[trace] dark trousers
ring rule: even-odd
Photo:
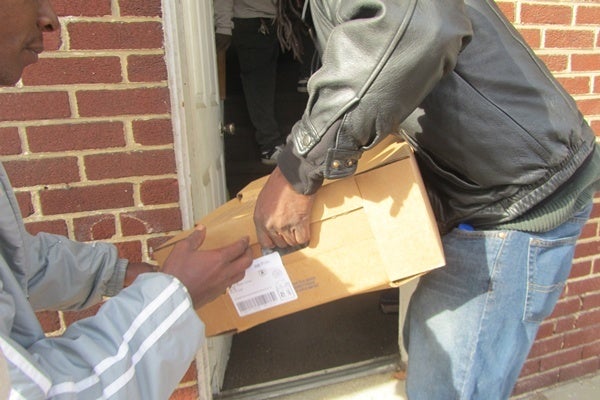
[[[238,56],[241,74],[241,79],[248,111],[252,123],[256,129],[255,138],[261,151],[266,151],[282,143],[279,127],[275,116],[275,97],[277,62],[279,54],[279,44],[277,39],[275,26],[271,24],[273,20],[256,18],[244,19],[234,18],[234,27],[232,35],[232,41]]]

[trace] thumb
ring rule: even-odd
[[[206,227],[203,225],[197,225],[194,230],[186,239],[190,247],[194,250],[198,249],[204,241],[206,237]]]

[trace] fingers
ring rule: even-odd
[[[195,250],[199,248],[205,240],[206,234],[206,227],[202,225],[197,225],[194,230],[185,240],[185,241],[191,250]]]
[[[276,245],[269,235],[265,230],[261,229],[257,229],[257,238],[261,247],[264,249],[270,249],[276,247]]]
[[[221,248],[222,255],[225,262],[230,262],[244,255],[249,249],[249,237],[245,236],[235,242],[231,243],[231,244]]]

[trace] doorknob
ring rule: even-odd
[[[235,133],[235,124],[233,123],[229,123],[224,125],[222,123],[220,128],[221,132],[222,137],[223,136],[227,134],[228,135],[234,135]]]

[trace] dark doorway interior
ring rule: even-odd
[[[235,196],[240,189],[253,180],[268,174],[272,171],[273,167],[264,165],[260,162],[258,148],[254,140],[254,130],[247,111],[240,78],[238,61],[234,49],[230,46],[226,58],[226,95],[224,111],[224,124],[234,123],[235,127],[235,135],[225,135],[225,154],[227,186],[231,197]],[[300,74],[300,64],[287,52],[280,55],[278,66],[276,100],[276,115],[283,136],[289,133],[293,125],[301,116],[308,97],[306,93],[298,93],[297,88],[297,81]]]
[[[335,367],[388,355],[398,354],[398,314],[383,314],[379,306],[380,293],[376,292],[342,300],[272,321],[234,336],[230,359],[226,372],[223,391],[229,390]],[[235,123],[236,135],[225,137],[226,176],[229,193],[232,197],[249,182],[270,173],[273,168],[260,163],[257,147],[253,139],[254,132],[246,110],[235,52],[231,47],[227,53],[227,94],[225,102],[225,123]],[[300,66],[288,52],[280,56],[278,72],[276,111],[283,132],[289,132],[294,122],[301,117],[307,98],[306,93],[298,93],[296,89]]]

